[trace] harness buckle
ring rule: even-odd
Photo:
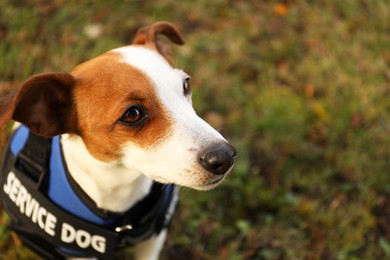
[[[119,233],[130,230],[134,229],[133,228],[132,226],[128,224],[129,225],[125,225],[117,227],[115,229],[116,232]]]

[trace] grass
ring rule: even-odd
[[[181,190],[181,204],[161,259],[390,259],[390,148],[390,23],[390,0],[362,1],[349,0],[341,1],[222,1],[109,1],[0,1],[0,88],[3,93],[16,86],[33,74],[48,71],[69,71],[76,65],[103,52],[130,42],[135,30],[141,26],[160,20],[173,21],[181,27],[186,39],[185,47],[175,47],[176,65],[192,75],[194,90],[194,105],[199,114],[225,135],[238,148],[237,164],[234,171],[222,186],[210,192],[198,192],[185,189]],[[0,259],[31,259],[31,255],[6,228],[6,218],[4,214],[0,217]],[[0,145],[4,146],[8,132],[4,131],[0,137]],[[91,26],[99,29],[97,38],[90,33]]]

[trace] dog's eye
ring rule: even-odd
[[[133,106],[129,108],[126,111],[119,120],[119,122],[125,125],[130,126],[136,126],[144,122],[147,118],[147,116],[144,108],[140,106]]]
[[[190,77],[186,77],[184,81],[183,82],[183,91],[185,95],[189,95],[190,94],[192,90],[190,84],[190,79],[191,79]]]

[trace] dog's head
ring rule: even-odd
[[[217,131],[196,115],[191,103],[190,76],[181,70],[173,68],[171,52],[167,45],[157,39],[159,33],[164,35],[177,44],[184,44],[182,36],[175,26],[166,22],[159,22],[139,30],[132,45],[113,50],[79,65],[70,73],[47,73],[34,76],[29,79],[16,91],[0,99],[0,129],[12,118],[28,126],[32,132],[44,136],[52,136],[67,133],[80,136],[91,155],[100,161],[134,170],[162,183],[173,183],[197,189],[208,189],[217,185],[230,170],[234,164],[235,150]]]

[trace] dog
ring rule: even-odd
[[[179,45],[184,44],[183,36],[176,26],[168,22],[158,22],[138,30],[131,45],[114,49],[75,67],[71,73],[52,72],[35,75],[26,80],[18,89],[0,99],[0,129],[4,128],[11,119],[22,124],[15,132],[12,140],[23,139],[10,144],[9,151],[5,157],[2,175],[2,198],[5,209],[11,213],[11,226],[31,248],[47,258],[66,257],[98,257],[103,259],[112,257],[111,244],[117,249],[119,243],[134,245],[136,259],[158,259],[176,203],[176,185],[201,190],[209,190],[220,184],[235,165],[236,150],[218,132],[196,114],[192,106],[190,76],[183,71],[173,67],[172,53],[167,43],[159,39],[157,35],[164,35],[172,42]],[[126,239],[126,235],[137,229],[138,224],[149,231]],[[56,173],[56,161],[64,166],[64,173]],[[143,220],[134,219],[135,215],[152,219],[144,225]],[[105,222],[108,216],[114,216],[113,224]],[[47,151],[58,154],[56,158]],[[55,178],[62,178],[53,184]],[[122,223],[118,227],[118,217]],[[88,219],[87,214],[95,215]],[[147,205],[155,203],[159,206]],[[30,184],[32,178],[35,184]]]

